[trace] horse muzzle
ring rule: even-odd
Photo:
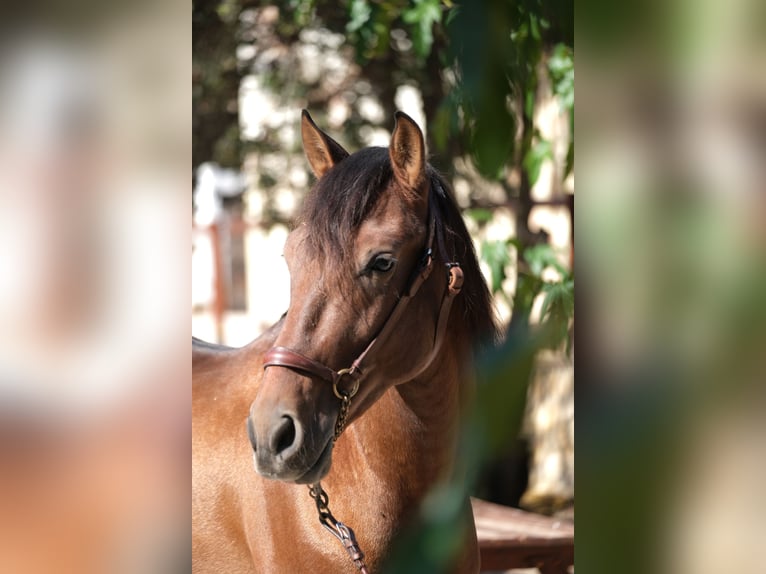
[[[257,473],[266,478],[302,484],[316,483],[330,471],[333,445],[332,433],[327,433],[326,442],[312,440],[305,427],[296,416],[289,413],[277,413],[259,420],[252,411],[247,420],[247,431],[253,451],[254,466]],[[313,433],[320,436],[326,433]]]

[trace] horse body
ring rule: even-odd
[[[258,388],[257,376],[262,369],[262,355],[274,343],[275,333],[269,332],[243,349],[216,350],[197,347],[194,354],[193,434],[193,544],[195,573],[227,572],[233,574],[301,572],[323,574],[355,571],[345,552],[318,522],[316,508],[305,486],[265,479],[254,472],[244,416]],[[411,517],[428,490],[451,470],[452,445],[445,438],[453,432],[460,402],[455,381],[447,380],[460,372],[451,348],[445,348],[437,367],[410,386],[402,385],[390,389],[345,431],[334,447],[332,470],[323,481],[334,515],[353,528],[372,572],[384,558],[396,533]],[[458,573],[479,571],[475,539],[469,537]],[[383,437],[388,448],[377,448]],[[415,474],[403,470],[417,468]]]
[[[434,324],[445,296],[444,276],[438,269],[425,280],[390,335],[367,358],[358,392],[351,400],[346,430],[334,441],[333,430],[340,413],[336,386],[290,364],[264,367],[264,357],[273,348],[291,348],[336,370],[350,363],[383,328],[401,296],[408,289],[428,235],[428,216],[435,218],[431,186],[439,183],[424,161],[422,135],[411,119],[399,117],[390,150],[390,172],[372,181],[379,189],[353,231],[353,250],[340,254],[333,267],[311,245],[322,232],[305,220],[292,233],[285,250],[292,279],[290,309],[280,322],[246,347],[233,349],[193,343],[193,567],[194,573],[354,573],[355,568],[342,546],[319,525],[316,506],[305,485],[322,480],[333,515],[353,529],[370,572],[378,572],[397,533],[412,519],[429,489],[452,472],[458,420],[471,386],[468,374],[474,338],[491,330],[492,319],[483,282],[457,304],[449,315],[444,342],[434,352]],[[345,150],[318,129],[305,113],[303,127],[304,147],[320,183],[314,193],[321,194],[325,174],[338,164],[350,169],[362,160],[376,169],[385,164],[377,151],[347,161]],[[472,520],[468,513],[464,549],[454,564],[456,573],[478,573],[478,550]],[[481,282],[472,247],[450,235],[438,239],[458,256],[468,256],[467,280]],[[455,230],[454,214],[446,214],[438,233]],[[343,236],[343,230],[331,225],[326,232]],[[355,292],[349,285],[352,279],[362,284]],[[476,305],[487,316],[476,319]]]

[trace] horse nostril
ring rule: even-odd
[[[274,433],[273,438],[274,452],[278,454],[282,453],[294,444],[296,436],[296,428],[293,418],[288,415],[283,415],[282,420]]]

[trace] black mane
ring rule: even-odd
[[[316,184],[305,200],[300,221],[308,226],[310,246],[316,254],[321,254],[328,249],[332,250],[336,256],[343,257],[345,251],[352,243],[353,236],[370,212],[382,192],[387,186],[393,174],[387,148],[379,147],[369,147],[361,150],[344,159],[325,174]]]
[[[496,343],[499,335],[495,312],[490,292],[480,268],[472,239],[466,227],[459,207],[449,186],[440,174],[429,165],[426,171],[431,182],[430,201],[435,213],[437,238],[441,235],[448,260],[459,262],[464,274],[464,285],[460,296],[456,298],[457,307],[463,316],[475,345]],[[439,257],[439,251],[437,247],[435,255]]]

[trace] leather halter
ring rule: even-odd
[[[365,360],[370,358],[397,328],[398,323],[408,304],[429,276],[433,268],[433,246],[436,224],[435,214],[431,213],[429,221],[428,242],[420,262],[412,274],[407,288],[401,296],[381,329],[363,351],[352,363],[350,367],[335,371],[327,366],[298,352],[282,346],[272,347],[264,356],[264,369],[271,367],[283,367],[324,380],[332,384],[335,395],[342,400],[352,398],[358,390],[360,381],[364,375]],[[427,358],[412,376],[416,376],[423,372],[435,359],[443,342],[452,301],[461,290],[463,283],[463,273],[458,262],[449,262],[445,264],[447,271],[447,288],[442,300],[435,329],[433,346]],[[437,239],[441,257],[447,261],[442,236]],[[341,380],[345,377],[350,378],[350,386],[347,390],[340,387]]]

